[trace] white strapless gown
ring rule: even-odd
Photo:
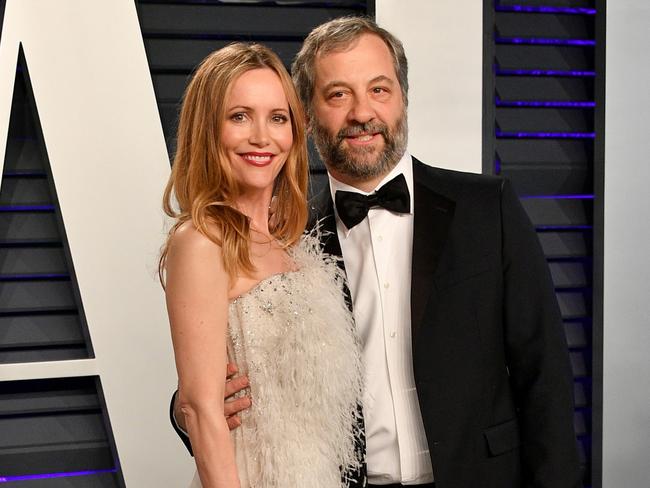
[[[251,290],[230,303],[228,357],[239,366],[240,371],[249,375],[252,407],[241,414],[242,425],[232,432],[238,470],[242,488],[340,488],[347,484],[341,480],[340,466],[357,467],[361,461],[355,451],[357,405],[361,399],[362,383],[359,349],[351,316],[343,296],[343,277],[335,259],[322,253],[315,235],[307,235],[290,253],[299,270],[271,276],[263,280]],[[189,488],[202,488],[197,473]]]

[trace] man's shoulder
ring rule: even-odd
[[[415,184],[422,184],[437,192],[450,198],[455,199],[468,195],[475,197],[486,192],[489,194],[500,191],[503,185],[504,179],[500,176],[480,174],[448,169],[432,166],[424,163],[413,157],[414,180]]]

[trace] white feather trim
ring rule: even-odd
[[[358,341],[354,332],[354,325],[343,295],[344,278],[336,258],[322,253],[318,237],[318,230],[306,235],[290,253],[299,271],[275,275],[262,281],[252,290],[234,301],[230,307],[229,330],[230,335],[229,354],[243,372],[249,375],[252,407],[241,415],[242,427],[232,431],[242,488],[288,488],[308,486],[315,488],[339,488],[347,484],[341,477],[341,467],[358,468],[362,461],[355,449],[355,440],[361,435],[357,426],[358,406],[362,397],[362,369]]]

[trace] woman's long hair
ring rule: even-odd
[[[164,192],[163,207],[166,214],[177,219],[162,250],[159,265],[161,280],[164,285],[164,270],[170,238],[181,224],[190,220],[198,231],[221,247],[225,268],[231,279],[241,273],[250,274],[255,271],[250,256],[250,222],[248,217],[234,207],[239,193],[238,185],[221,142],[221,131],[225,119],[226,101],[235,80],[245,72],[255,69],[265,68],[273,70],[279,77],[288,101],[293,137],[293,143],[286,161],[275,180],[274,191],[274,211],[269,223],[270,233],[286,247],[295,244],[303,232],[307,221],[307,207],[306,198],[308,171],[304,112],[291,79],[279,57],[268,48],[258,44],[234,43],[210,54],[199,65],[184,94],[178,127],[176,152],[170,177]]]

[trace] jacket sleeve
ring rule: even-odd
[[[172,426],[189,452],[190,455],[193,456],[193,452],[188,433],[181,429],[176,420],[174,413],[174,404],[178,391],[177,389],[172,395],[170,402],[169,412],[170,420]]]
[[[523,208],[509,183],[504,181],[501,188],[503,273],[504,281],[504,311],[506,352],[511,383],[513,387],[520,425],[524,487],[529,488],[575,488],[583,486],[573,423],[573,378],[562,321],[548,267],[537,236]]]

